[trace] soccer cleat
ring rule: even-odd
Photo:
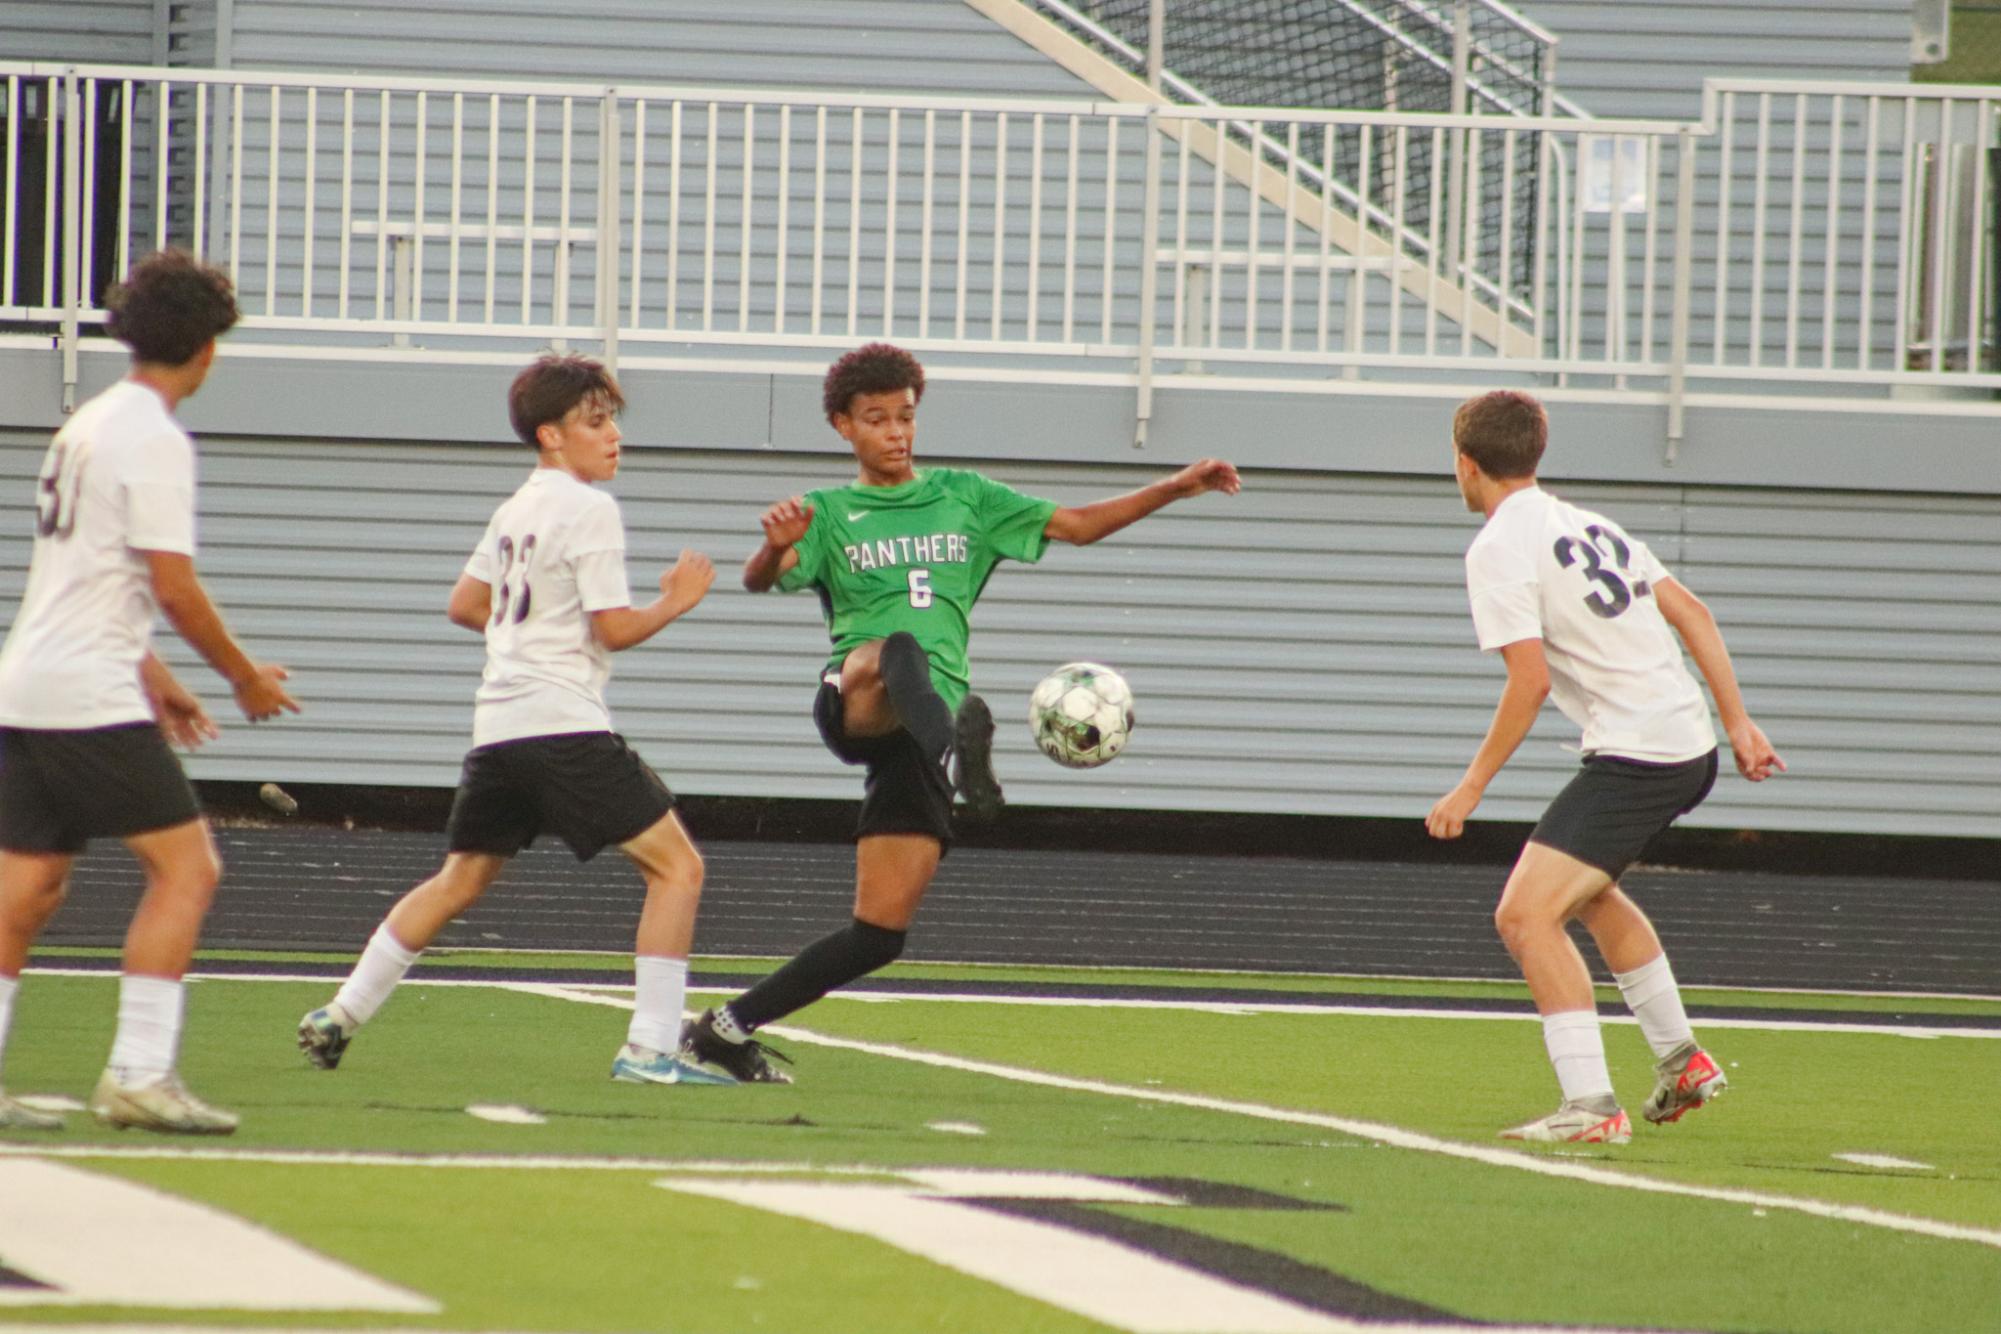
[[[63,1129],[63,1119],[60,1115],[40,1111],[0,1092],[0,1130],[34,1130],[49,1131]]]
[[[991,710],[980,696],[968,693],[956,714],[952,755],[953,784],[973,817],[984,820],[993,818],[1004,803],[1004,794],[992,768],[992,743],[995,727]]]
[[[635,1083],[707,1085],[736,1085],[739,1081],[732,1076],[708,1069],[691,1060],[627,1043],[618,1052],[610,1069],[613,1081]]]
[[[1655,1124],[1671,1123],[1726,1091],[1728,1086],[1727,1078],[1712,1057],[1691,1040],[1676,1048],[1658,1063],[1656,1085],[1642,1107],[1644,1119]]]
[[[302,1017],[297,1030],[298,1046],[315,1066],[330,1070],[337,1067],[358,1026],[337,1004],[331,1003],[326,1007],[315,1010]]]
[[[1588,1109],[1578,1104],[1566,1103],[1555,1112],[1500,1132],[1502,1139],[1547,1143],[1566,1142],[1625,1144],[1630,1142],[1632,1135],[1631,1121],[1623,1110],[1616,1110],[1609,1114]]]
[[[790,1057],[754,1039],[733,1043],[716,1033],[714,1026],[715,1010],[706,1010],[698,1019],[685,1022],[681,1034],[682,1047],[679,1056],[685,1062],[699,1062],[720,1068],[744,1083],[792,1083],[791,1076],[774,1068],[766,1057],[773,1057],[790,1065]]]
[[[238,1129],[239,1117],[203,1102],[186,1089],[177,1074],[170,1072],[149,1084],[133,1087],[120,1084],[108,1070],[101,1078],[90,1101],[90,1109],[100,1122],[120,1129],[138,1128],[168,1133],[227,1135]]]

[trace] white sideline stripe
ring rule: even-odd
[[[1732,1188],[1699,1186],[1628,1174],[1590,1165],[1564,1162],[1439,1138],[1385,1124],[1216,1097],[1082,1079],[897,1046],[833,1037],[787,1026],[767,1026],[761,1031],[796,1042],[852,1051],[1039,1086],[1127,1098],[1326,1129],[1398,1147],[1596,1185],[1798,1212],[1813,1216],[1950,1240],[1963,1240],[2001,1249],[2001,1232],[1864,1207]],[[581,1003],[631,1009],[631,1001],[547,984],[506,984],[510,989]]]
[[[847,1002],[924,1002],[1082,1008],[1128,1008],[1248,1016],[1285,1015],[1417,1018],[1485,1021],[1540,1022],[1534,1012],[1479,1011],[1437,1007],[1399,1007],[1286,1002],[1266,1004],[1250,1001],[1215,1002],[1161,999],[1015,996],[965,993],[893,992],[870,991],[831,995],[829,999]],[[2001,1019],[1991,1028],[1972,1028],[1828,1021],[1703,1017],[1699,1022],[1704,1029],[1889,1035],[1918,1039],[1961,1037],[2001,1040]],[[420,975],[408,978],[403,985],[442,987],[494,987],[543,995],[539,989],[554,987],[568,993],[632,991],[631,983],[539,983],[515,979],[429,979]],[[188,980],[207,982],[237,981],[332,984],[336,979],[314,974],[189,972]],[[104,970],[37,966],[23,971],[42,976],[115,978]],[[690,986],[688,995],[733,995],[733,989]],[[1601,1024],[1632,1025],[1638,1023],[1631,1015],[1602,1015]]]
[[[1867,1153],[1837,1153],[1830,1156],[1838,1160],[1862,1166],[1886,1169],[1927,1171],[1937,1170],[1930,1164],[1893,1156]]]
[[[14,1206],[0,1212],[0,1250],[10,1267],[50,1287],[0,1289],[0,1306],[126,1305],[212,1309],[354,1311],[433,1314],[443,1309],[437,1303],[329,1258],[234,1215],[135,1183],[51,1162],[27,1159],[0,1162],[0,1197]]]

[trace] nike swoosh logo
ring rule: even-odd
[[[866,517],[870,513],[867,511],[850,512],[846,516],[846,521],[850,522],[854,522]]]

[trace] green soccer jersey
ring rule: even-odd
[[[795,547],[799,562],[776,583],[785,592],[816,588],[832,640],[831,669],[857,646],[903,630],[911,633],[928,655],[933,683],[955,712],[968,690],[969,615],[989,577],[1001,559],[1037,562],[1049,544],[1043,528],[1058,507],[1053,501],[1031,497],[968,469],[933,468],[920,471],[913,481],[887,487],[855,485],[812,491],[804,499],[814,512],[805,536]]]

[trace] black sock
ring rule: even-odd
[[[884,639],[878,670],[900,723],[917,742],[926,758],[934,764],[940,762],[954,741],[954,717],[932,682],[927,656],[912,634],[900,630]]]
[[[782,1018],[814,1002],[832,990],[886,966],[902,953],[907,933],[883,928],[858,920],[812,944],[726,1007],[742,1029],[752,1030]]]

